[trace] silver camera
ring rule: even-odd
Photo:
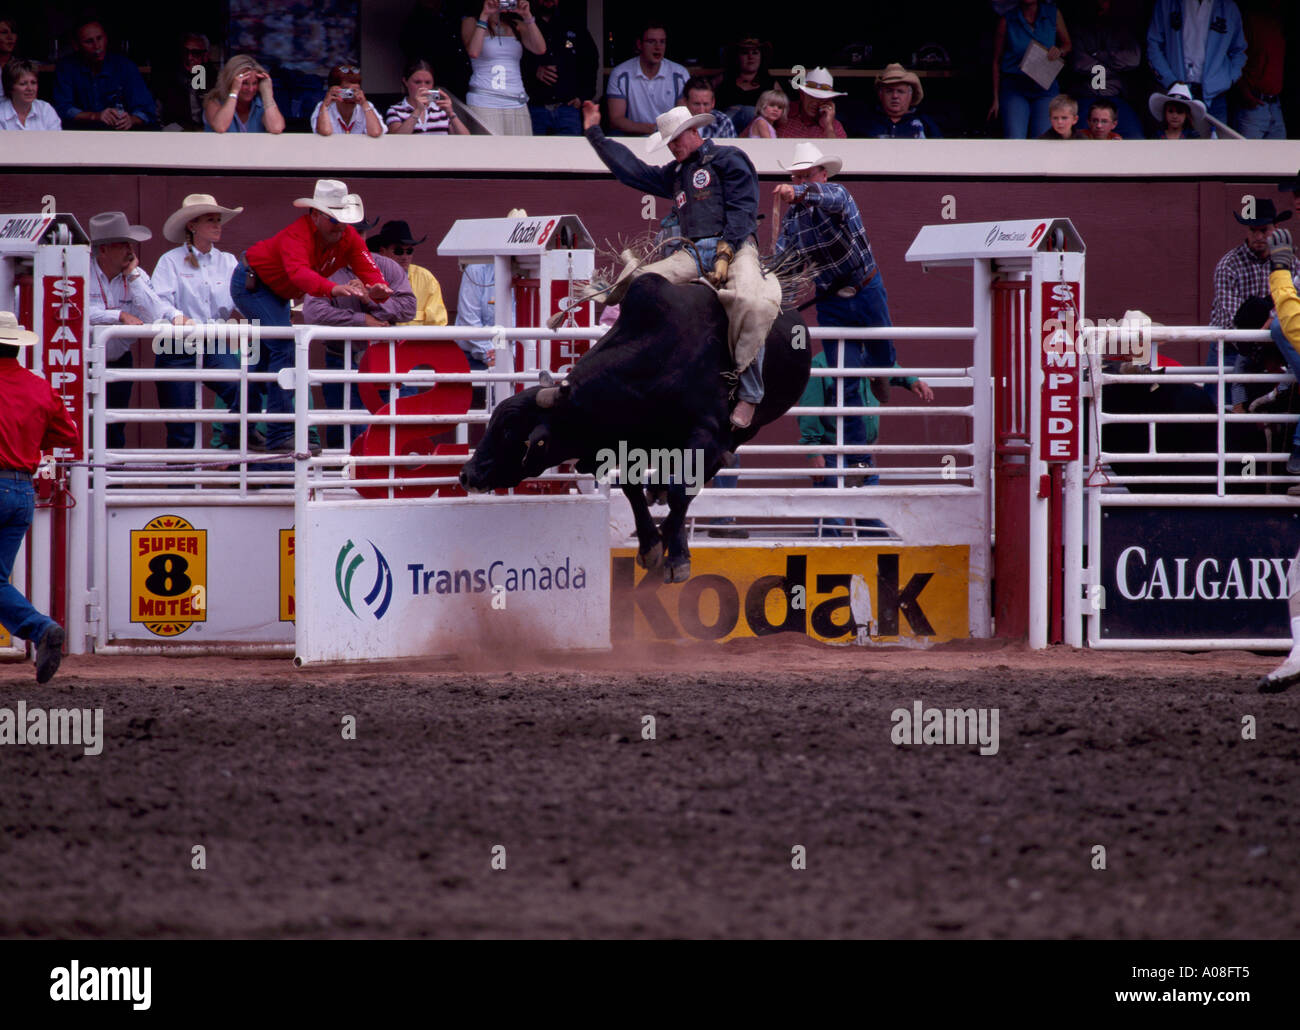
[[[442,92],[438,89],[430,89],[424,91],[424,98],[426,103],[438,103],[442,98]]]
[[[517,0],[499,0],[499,10],[503,12],[508,11],[516,11],[518,4]]]
[[[355,90],[351,88],[341,89],[339,95],[341,99],[346,99],[350,100],[355,98]]]

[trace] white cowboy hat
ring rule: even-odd
[[[339,180],[317,180],[313,197],[309,198],[300,198],[293,201],[295,207],[316,209],[342,223],[355,224],[364,221],[364,208],[360,197],[356,194],[348,194],[346,184]]]
[[[511,208],[506,217],[509,218],[527,218],[528,216],[526,210],[522,208]]]
[[[143,242],[152,239],[152,233],[147,227],[130,224],[125,214],[119,211],[111,211],[95,215],[90,218],[88,227],[91,243],[95,245],[126,241]]]
[[[1155,92],[1149,98],[1149,110],[1157,122],[1163,125],[1165,105],[1171,101],[1182,103],[1189,107],[1194,128],[1200,135],[1207,135],[1206,115],[1207,111],[1204,103],[1193,98],[1187,85],[1183,83],[1174,83],[1166,93]]]
[[[824,155],[814,143],[808,142],[797,143],[794,150],[794,160],[789,166],[785,165],[778,160],[778,164],[787,171],[800,171],[820,166],[825,168],[828,178],[833,176],[839,172],[843,164],[842,159],[832,156]]]
[[[833,77],[825,67],[817,67],[807,73],[803,84],[796,88],[808,95],[818,99],[828,99],[845,95],[847,94],[833,90]]]
[[[36,334],[21,328],[16,317],[12,312],[0,311],[0,344],[21,347],[33,346],[36,342],[37,338]]]
[[[714,115],[710,112],[694,116],[686,106],[679,106],[657,116],[657,131],[646,140],[646,152],[652,152],[664,146],[684,133],[715,121]]]
[[[164,221],[163,236],[168,240],[175,243],[184,243],[186,227],[189,221],[204,215],[213,213],[220,214],[222,224],[244,211],[243,206],[232,209],[219,205],[211,194],[192,194],[185,197],[180,208]]]

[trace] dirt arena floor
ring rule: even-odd
[[[287,660],[68,658],[54,683],[38,688],[29,664],[0,663],[0,705],[104,708],[103,754],[85,757],[77,746],[0,746],[0,935],[11,937],[465,937],[1282,938],[1300,935],[1300,691],[1260,696],[1254,683],[1277,659],[1253,654],[1030,652],[1019,646],[973,644],[918,651],[835,648],[786,637],[718,646],[647,646],[600,657],[472,656],[453,661],[296,670]],[[922,706],[999,709],[999,751],[983,757],[977,745],[894,745],[892,711]],[[206,849],[206,869],[192,869],[193,846]],[[655,716],[655,740],[642,739],[644,715]],[[356,740],[343,739],[344,716],[356,718]],[[1254,717],[1255,740],[1243,740],[1243,716]],[[1105,869],[1093,869],[1096,845],[1105,847]],[[499,844],[506,868],[491,868]]]

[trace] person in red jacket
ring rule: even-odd
[[[25,369],[18,361],[19,349],[36,343],[36,335],[21,328],[12,312],[0,312],[0,447],[0,622],[12,635],[36,643],[36,676],[38,683],[46,683],[59,668],[66,631],[53,620],[35,609],[26,597],[9,583],[17,552],[33,519],[35,498],[32,477],[40,463],[42,450],[80,445],[79,431],[60,398],[46,381]]]
[[[277,234],[250,247],[231,279],[231,297],[242,315],[264,326],[291,326],[290,302],[304,295],[320,297],[366,297],[378,303],[387,300],[391,292],[360,234],[352,227],[365,219],[361,197],[348,193],[345,183],[335,180],[317,180],[313,197],[294,200],[294,206],[310,210]],[[294,364],[294,345],[292,339],[264,340],[258,371],[276,372]],[[266,437],[268,451],[291,451],[293,431],[292,422],[269,422]],[[272,382],[267,384],[266,414],[293,413],[293,393]],[[334,283],[329,277],[346,266],[356,278],[345,284]]]

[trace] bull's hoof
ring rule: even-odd
[[[689,557],[669,562],[664,569],[664,583],[686,582],[691,576],[691,563]]]
[[[659,567],[662,563],[664,554],[664,550],[662,542],[656,542],[652,548],[648,551],[639,551],[637,558],[638,563],[646,570],[651,571]]]

